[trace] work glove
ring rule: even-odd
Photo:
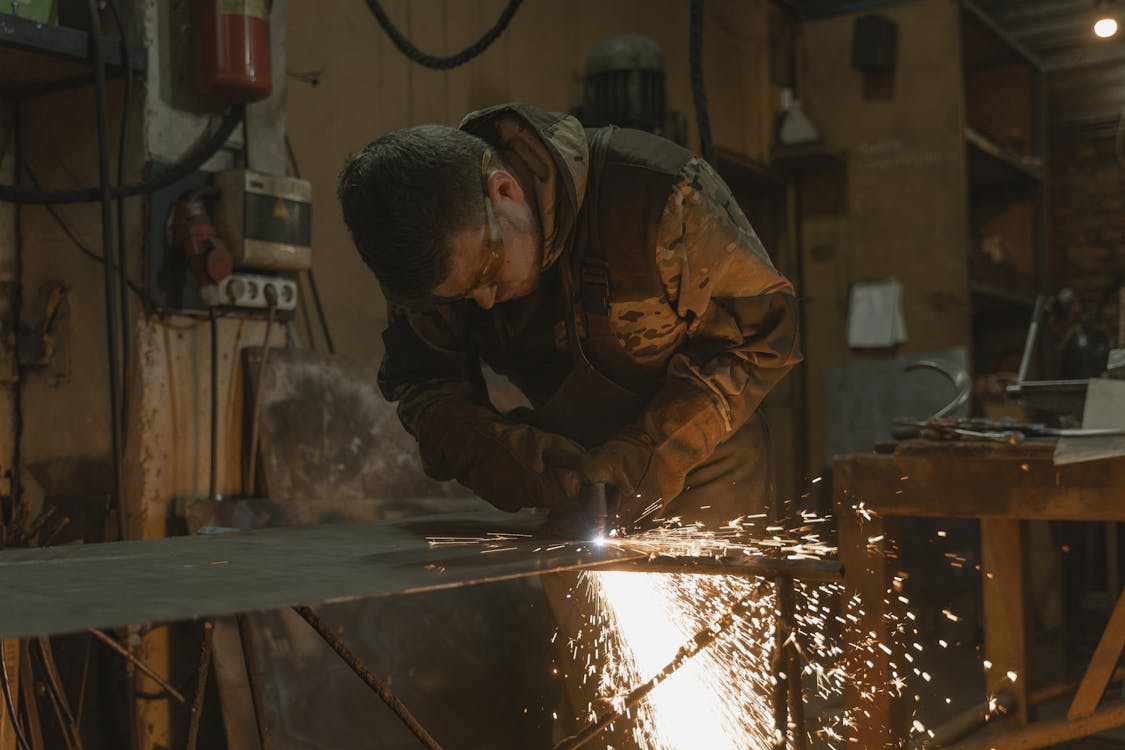
[[[419,442],[427,472],[436,478],[455,479],[486,501],[503,510],[515,511],[525,507],[559,507],[569,502],[580,492],[580,475],[574,469],[585,452],[582,447],[563,436],[511,421],[489,412],[485,419],[479,412],[473,418],[444,420],[441,414],[425,419],[419,431]]]
[[[639,430],[627,429],[591,451],[579,461],[578,470],[585,482],[594,483],[601,482],[616,489],[616,507],[611,510],[611,525],[628,529],[656,515],[671,498],[663,495],[660,486],[658,466],[655,460],[651,438]]]

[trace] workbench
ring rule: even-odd
[[[1119,601],[1078,690],[1067,719],[1029,722],[1034,675],[1029,659],[1029,627],[1028,588],[1024,563],[1027,535],[1025,521],[1125,521],[1125,457],[1055,467],[1053,463],[1054,440],[1030,440],[1023,443],[904,441],[876,453],[838,457],[834,466],[834,504],[839,526],[839,549],[847,589],[864,600],[853,633],[874,633],[892,652],[874,649],[867,654],[862,683],[852,687],[844,699],[858,706],[861,691],[875,692],[875,700],[863,702],[871,720],[855,728],[859,748],[905,747],[908,735],[908,705],[883,687],[891,683],[892,667],[905,645],[892,632],[899,617],[897,519],[908,517],[966,518],[980,521],[984,656],[992,665],[985,678],[987,694],[1010,693],[1013,705],[1005,722],[1008,734],[963,743],[957,748],[1037,748],[1125,724],[1125,701],[1099,703],[1125,643],[1125,606]],[[1007,676],[1010,671],[1019,676],[1013,683]]]

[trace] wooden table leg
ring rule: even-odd
[[[849,677],[844,696],[846,716],[850,719],[849,747],[868,748],[902,748],[907,744],[907,709],[899,690],[892,688],[906,670],[902,654],[905,638],[896,630],[903,625],[893,580],[900,569],[892,537],[897,526],[894,520],[857,512],[849,493],[838,493],[835,510],[839,531],[839,554],[844,567],[844,600],[843,605],[845,648],[844,665]],[[837,476],[837,487],[847,487],[847,473]]]
[[[982,519],[980,523],[982,559],[982,591],[984,626],[984,657],[992,664],[986,675],[986,689],[991,696],[1006,690],[1017,699],[1007,721],[1015,725],[1025,725],[1029,719],[1028,695],[1031,681],[1029,653],[1029,628],[1026,583],[1024,573],[1024,557],[1026,545],[1026,524],[1014,519]]]

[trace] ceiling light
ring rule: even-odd
[[[1095,34],[1099,37],[1104,38],[1108,38],[1114,36],[1118,30],[1118,23],[1114,18],[1108,17],[1104,17],[1095,22],[1093,29]]]

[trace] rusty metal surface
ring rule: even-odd
[[[4,580],[4,605],[0,610],[0,638],[26,637],[208,617],[291,606],[442,589],[596,566],[641,557],[636,554],[574,542],[565,544],[532,537],[514,537],[490,545],[445,545],[431,548],[427,537],[484,537],[490,533],[533,534],[542,522],[537,515],[481,511],[400,520],[264,530],[104,544],[32,549],[13,549],[0,552],[0,580]]]

